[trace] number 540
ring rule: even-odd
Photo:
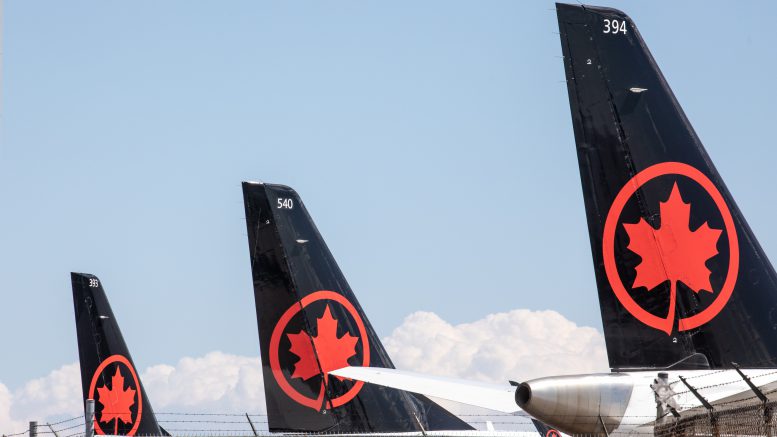
[[[294,204],[293,203],[293,199],[289,198],[278,198],[277,201],[277,209],[293,209]]]

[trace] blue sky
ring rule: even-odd
[[[377,330],[385,337],[413,310],[433,311],[452,324],[473,321],[491,313],[519,308],[556,310],[576,323],[601,328],[553,3],[504,1],[193,2],[189,1],[9,1],[5,2],[0,163],[0,273],[2,277],[0,381],[13,388],[77,358],[69,271],[91,272],[101,277],[138,368],[217,350],[248,356],[259,354],[240,186],[247,179],[289,184],[298,190]],[[774,191],[776,91],[774,84],[777,3],[606,1],[630,13],[768,255],[777,256]]]

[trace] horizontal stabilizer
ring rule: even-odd
[[[394,369],[367,367],[346,367],[328,373],[332,375],[434,397],[507,413],[515,413],[521,411],[515,401],[515,388],[508,383],[500,384],[470,381],[422,374]]]

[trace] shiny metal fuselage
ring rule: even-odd
[[[658,375],[658,370],[563,376],[541,378],[524,382],[516,389],[516,401],[523,410],[534,417],[566,433],[573,434],[613,433],[626,434],[633,432],[643,433],[651,431],[660,414],[664,420],[673,420],[671,415],[659,412],[655,394],[651,386]],[[682,375],[708,401],[713,404],[753,395],[746,383],[732,368],[731,370],[706,370],[668,371],[670,383],[676,393],[674,399],[680,415],[699,411],[702,407],[701,401],[692,394],[678,378]],[[758,387],[777,388],[777,372],[773,369],[742,369]]]

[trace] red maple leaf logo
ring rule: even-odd
[[[342,337],[337,337],[338,322],[332,315],[328,304],[322,317],[317,319],[317,336],[311,338],[304,330],[296,334],[287,334],[291,344],[290,351],[301,359],[296,364],[291,378],[300,378],[306,380],[319,375],[322,371],[324,376],[323,385],[328,379],[328,372],[349,366],[348,359],[356,355],[355,347],[359,339],[346,332]],[[337,376],[340,381],[345,378]]]
[[[703,290],[712,292],[710,281],[710,271],[706,266],[706,261],[718,254],[717,245],[722,230],[710,228],[707,221],[694,231],[689,229],[690,211],[691,205],[683,201],[676,182],[667,201],[660,203],[661,226],[656,230],[642,218],[635,224],[623,224],[630,240],[627,248],[640,256],[642,261],[636,268],[636,277],[631,288],[646,287],[649,291],[669,279],[670,283],[670,301],[669,312],[663,330],[670,334],[674,325],[676,297],[676,283],[681,280],[688,288],[697,293]]]
[[[130,388],[124,389],[124,378],[121,373],[119,366],[116,366],[116,371],[112,379],[112,389],[107,388],[107,384],[102,387],[98,387],[97,390],[99,396],[98,400],[103,407],[100,422],[107,423],[115,419],[114,435],[118,435],[118,423],[120,419],[125,424],[131,424],[132,422],[130,407],[135,403],[134,399],[137,390]]]

